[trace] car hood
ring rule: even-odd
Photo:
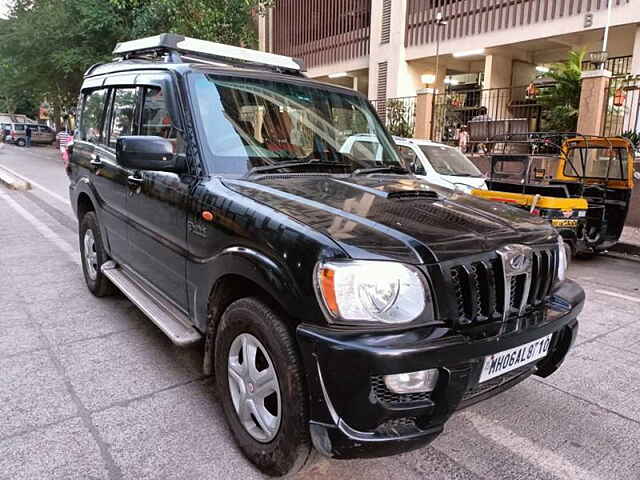
[[[450,175],[441,175],[441,178],[454,185],[457,184],[466,185],[473,188],[486,188],[485,177],[470,177]]]
[[[463,256],[494,250],[507,243],[535,244],[552,242],[556,236],[555,230],[545,221],[516,208],[484,200],[422,181],[414,177],[389,175],[345,177],[327,176],[300,176],[285,175],[264,177],[256,180],[227,179],[223,181],[228,188],[269,206],[329,236],[342,247],[349,256],[356,259],[379,259],[396,260],[414,264],[439,262]]]

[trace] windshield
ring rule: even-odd
[[[628,180],[627,149],[619,147],[610,149],[604,147],[600,148],[592,147],[587,148],[570,148],[568,155],[568,160],[565,164],[564,171],[564,176],[599,178],[606,178],[614,180]]]
[[[272,166],[287,164],[291,166],[276,171],[297,170],[302,165],[305,171],[326,171],[352,172],[358,169],[381,167],[402,167],[401,161],[367,101],[358,96],[302,84],[249,78],[196,74],[193,78],[196,107],[205,133],[207,146],[211,154],[206,158],[212,172],[219,173],[244,174],[253,170],[267,171]],[[379,148],[374,149],[369,142],[375,142]],[[359,142],[354,139],[370,141]]]
[[[456,149],[451,147],[435,145],[420,145],[420,148],[425,155],[436,172],[442,175],[477,177],[482,177],[482,173],[466,156]]]

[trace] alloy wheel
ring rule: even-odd
[[[96,280],[97,276],[98,268],[98,264],[96,247],[94,235],[91,229],[87,229],[84,235],[83,241],[84,247],[84,260],[87,271],[91,280]]]
[[[280,426],[282,414],[280,387],[275,369],[265,347],[256,337],[248,333],[242,333],[235,338],[231,344],[228,356],[228,382],[233,405],[240,421],[247,432],[256,440],[263,443],[269,443],[277,434]]]

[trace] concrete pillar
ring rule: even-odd
[[[631,75],[640,75],[640,25],[636,26],[634,41],[634,45],[632,55]]]
[[[582,85],[577,132],[586,135],[601,135],[603,131],[605,107],[607,107],[609,82],[611,78],[611,72],[606,70],[596,70],[592,71],[585,71],[582,75]]]
[[[265,15],[258,15],[258,30],[259,50],[264,51],[270,51],[270,45],[268,45],[268,36],[269,38],[268,32],[269,24],[266,13]]]
[[[431,88],[426,88],[418,91],[416,99],[415,122],[414,138],[423,139],[431,139],[433,116],[433,105],[435,89]]]
[[[625,120],[622,133],[628,131],[633,131],[640,133],[640,90],[631,90],[626,93],[630,97],[627,101],[630,107],[625,116]],[[632,53],[632,57],[631,74],[636,78],[630,82],[630,85],[635,86],[636,88],[640,87],[640,25],[637,25],[635,31],[633,52]]]
[[[384,2],[380,1],[371,2],[371,12],[369,70],[369,80],[368,84],[369,98],[378,100],[378,65],[383,62],[387,62],[387,70],[386,97],[391,98],[410,96],[414,96],[417,89],[421,88],[420,76],[421,72],[411,66],[406,60],[406,51],[404,43],[405,33],[407,0],[393,0],[391,9],[389,42],[381,43],[382,23],[382,17]]]
[[[488,91],[483,91],[482,105],[487,108],[487,114],[493,119],[504,119],[509,118],[508,110],[508,106],[510,102],[511,92],[507,87],[511,87],[513,63],[512,57],[498,54],[491,54],[486,56],[485,61],[484,84],[484,89]],[[496,89],[506,89],[504,90],[494,90]]]

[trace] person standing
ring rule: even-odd
[[[30,125],[27,125],[26,130],[26,147],[31,147],[31,144],[32,130]]]

